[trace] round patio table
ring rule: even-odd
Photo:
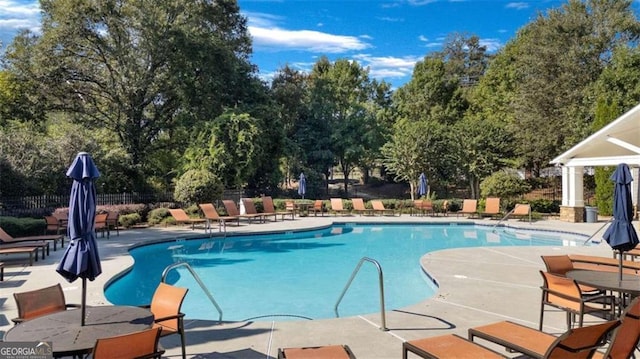
[[[610,291],[618,293],[619,301],[618,315],[620,315],[624,309],[625,301],[623,299],[625,294],[634,297],[640,296],[640,276],[629,274],[623,274],[620,280],[620,273],[616,271],[579,270],[567,271],[566,276],[573,279],[578,283],[587,285],[596,288]]]
[[[621,281],[620,278],[620,273],[615,271],[577,270],[567,271],[566,276],[575,280],[576,282],[600,289],[613,291],[632,295],[633,297],[640,295],[640,276],[629,274],[623,274]]]
[[[131,306],[97,306],[95,307],[86,307],[85,325],[81,326],[81,309],[75,309],[58,312],[29,320],[19,324],[7,331],[4,337],[4,342],[34,341],[52,342],[53,357],[76,356],[81,356],[91,353],[97,339],[137,332],[151,327],[155,316],[147,309]]]

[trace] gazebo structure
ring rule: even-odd
[[[560,210],[561,220],[572,222],[583,222],[585,210],[584,201],[583,181],[584,167],[610,166],[614,167],[621,163],[626,163],[630,167],[633,178],[632,187],[632,197],[637,216],[640,194],[639,188],[640,180],[640,105],[638,105],[562,154],[552,160],[551,163],[562,168],[562,204]]]

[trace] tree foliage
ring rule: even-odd
[[[589,111],[588,98],[590,84],[597,80],[609,61],[609,57],[616,45],[636,39],[638,34],[638,24],[634,17],[630,1],[608,0],[569,0],[566,4],[539,16],[520,31],[515,39],[514,63],[517,74],[517,86],[513,103],[513,117],[512,131],[518,144],[517,151],[524,165],[536,174],[556,155],[578,142],[587,135],[592,116]]]
[[[506,199],[515,198],[530,191],[531,187],[526,181],[520,178],[517,174],[504,171],[498,171],[484,179],[480,185],[482,196],[489,197],[497,197]]]
[[[142,186],[147,160],[151,154],[167,146],[172,137],[164,135],[181,126],[185,126],[214,117],[222,112],[223,106],[234,105],[251,94],[251,75],[253,70],[247,60],[251,49],[246,24],[235,1],[197,2],[186,1],[158,2],[145,0],[125,1],[107,0],[103,1],[43,0],[41,4],[42,12],[42,34],[38,36],[24,32],[13,45],[6,56],[9,69],[39,85],[38,94],[46,99],[50,109],[60,110],[80,114],[83,123],[106,128],[118,136],[119,141],[128,154],[129,166],[137,170],[138,188]]]
[[[186,204],[211,203],[222,198],[224,186],[220,180],[212,173],[206,170],[198,169],[193,169],[184,173],[176,182],[174,193],[174,198],[178,201]]]

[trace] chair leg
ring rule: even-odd
[[[185,359],[186,359],[185,337],[184,328],[184,322],[182,317],[178,318],[178,326],[181,338],[182,354],[182,358]]]
[[[541,303],[540,314],[539,325],[539,329],[541,332],[543,327],[544,313],[544,293],[543,296]]]

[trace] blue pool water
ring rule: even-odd
[[[335,317],[334,306],[351,275],[361,258],[368,257],[378,261],[383,269],[386,310],[396,309],[417,303],[433,295],[437,289],[430,278],[422,271],[419,260],[425,253],[448,248],[499,246],[580,245],[585,239],[580,235],[554,232],[521,230],[457,224],[429,225],[397,225],[360,224],[356,225],[338,225],[322,230],[195,240],[180,240],[147,245],[130,250],[136,263],[131,270],[108,285],[105,292],[106,298],[113,304],[138,305],[149,303],[164,269],[175,262],[185,261],[193,268],[217,301],[224,313],[223,321],[262,320],[283,320],[305,318],[315,319]],[[365,262],[339,306],[340,317],[380,312],[378,276],[375,266]],[[217,320],[219,314],[186,268],[179,267],[168,272],[167,282],[182,287],[188,287],[189,291],[182,308],[187,318]]]

